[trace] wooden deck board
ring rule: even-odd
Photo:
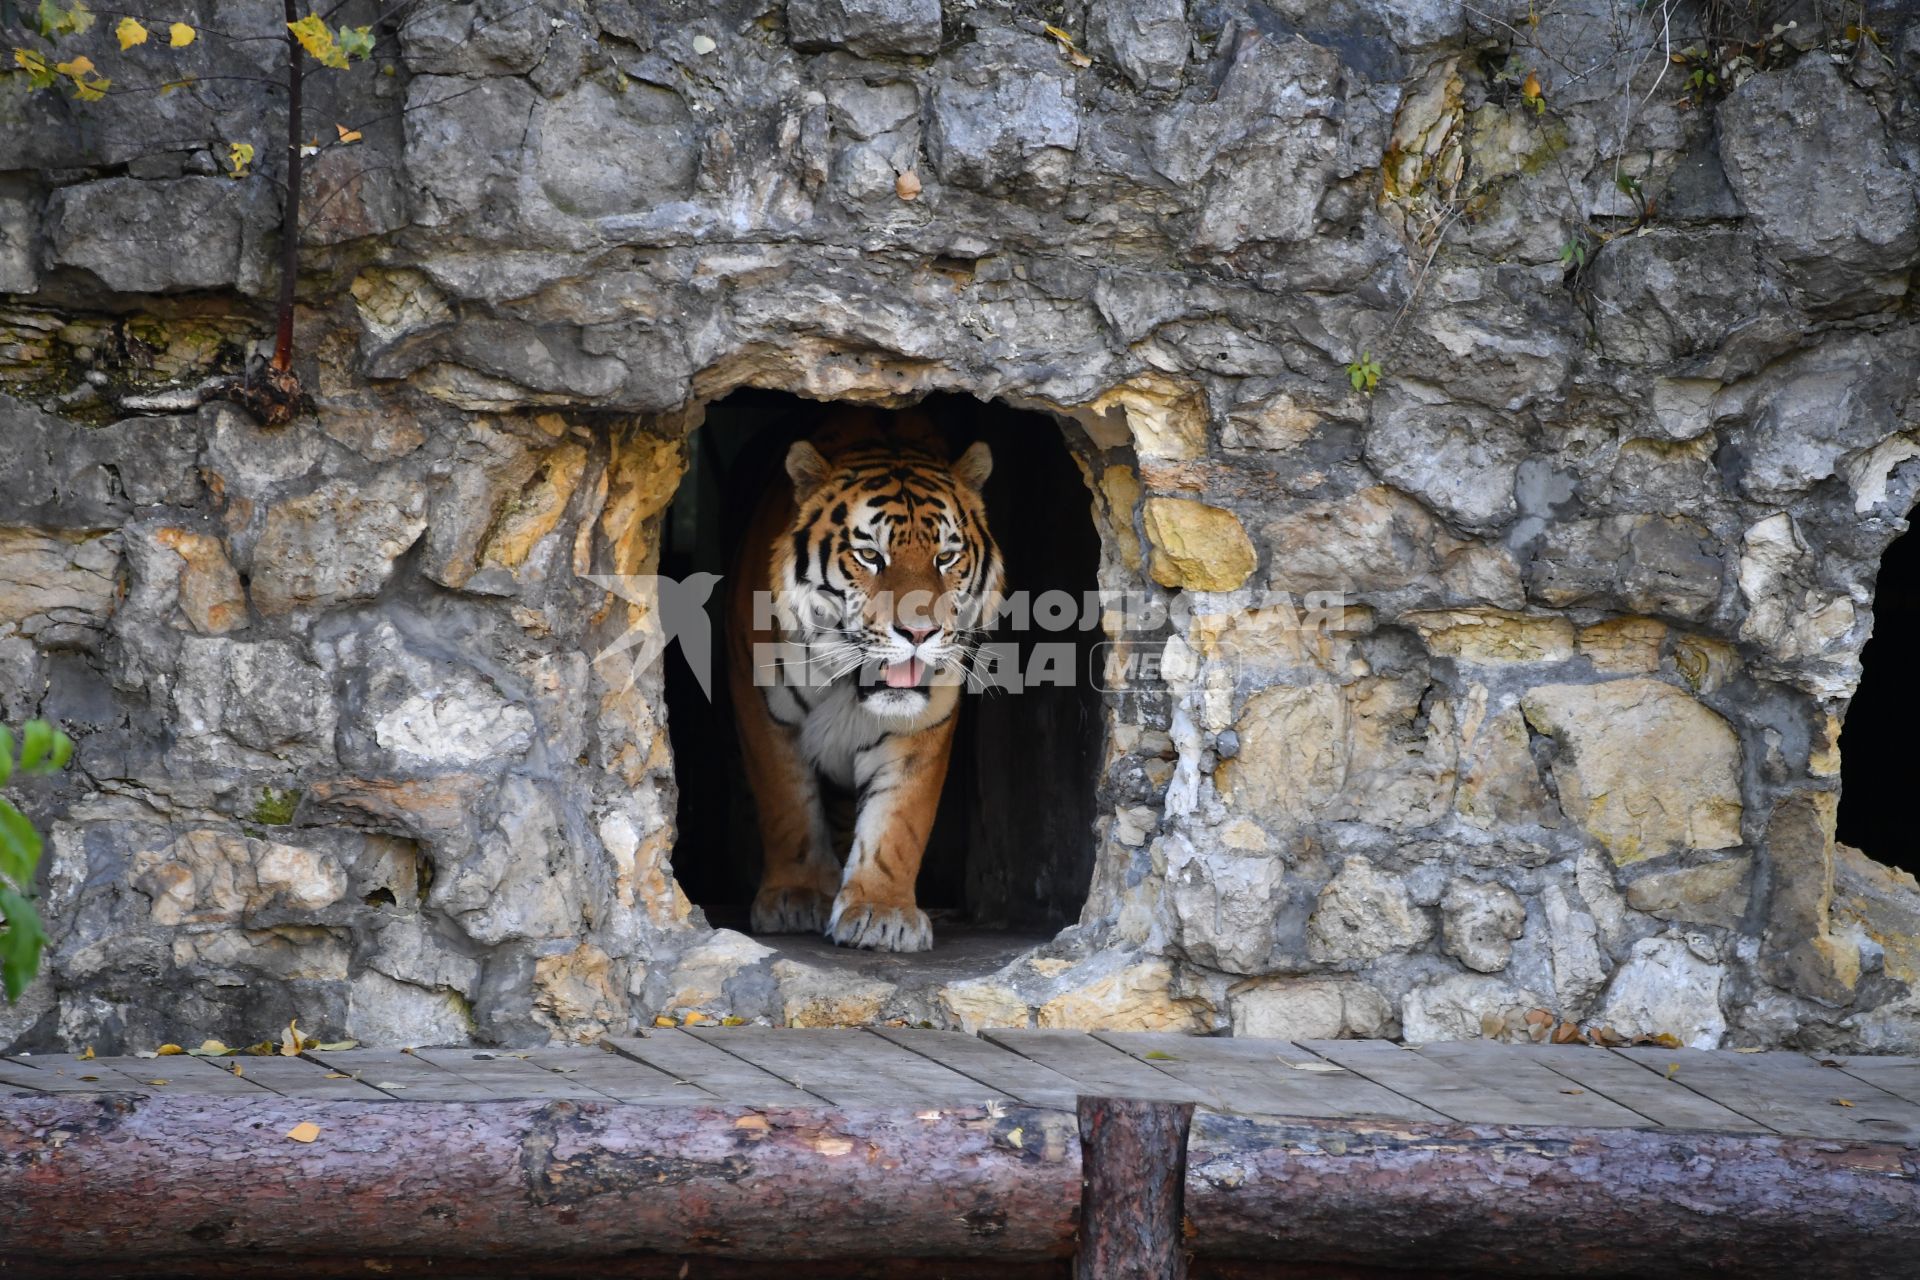
[[[707,1027],[610,1040],[602,1047],[310,1051],[301,1057],[141,1058],[38,1054],[0,1060],[0,1093],[120,1093],[427,1103],[567,1099],[669,1106],[690,1104],[759,1107],[976,1107],[992,1102],[1070,1110],[1081,1095],[1187,1102],[1225,1114],[1323,1120],[1694,1131],[1920,1144],[1920,1058],[1498,1044],[1478,1041],[1403,1047],[1384,1041],[1286,1041],[1056,1030],[990,1030],[979,1035],[906,1028],[811,1030]]]
[[[840,1105],[953,1106],[981,1105],[991,1094],[979,1081],[864,1030],[826,1029],[800,1033],[765,1027],[700,1028],[689,1033],[704,1043],[728,1051],[795,1085]]]
[[[1385,1041],[1352,1040],[1348,1041],[1301,1041],[1302,1046],[1409,1099],[1465,1124],[1561,1124],[1561,1107],[1536,1097],[1515,1097],[1501,1090],[1487,1077],[1492,1073],[1422,1056],[1421,1052]],[[1562,1101],[1573,1100],[1556,1094]]]
[[[875,1033],[903,1048],[949,1066],[976,1081],[992,1096],[1004,1097],[1035,1106],[1072,1108],[1078,1095],[1085,1091],[1077,1081],[1040,1063],[975,1036],[961,1032],[908,1028],[873,1028]]]
[[[434,1101],[477,1101],[498,1100],[503,1096],[411,1052],[387,1049],[356,1049],[338,1051],[308,1050],[305,1056],[331,1070],[342,1072],[396,1098],[411,1102]]]
[[[1241,1114],[1287,1115],[1308,1118],[1368,1117],[1423,1122],[1442,1122],[1445,1116],[1341,1067],[1337,1069],[1322,1059],[1285,1041],[1195,1037],[1170,1045],[1161,1033],[1095,1033],[1095,1037],[1188,1084],[1207,1089],[1221,1101],[1218,1109]]]
[[[705,1092],[690,1088],[671,1075],[620,1053],[598,1048],[547,1048],[520,1052],[528,1063],[565,1077],[617,1101],[652,1104],[683,1104]]]
[[[1211,1090],[1186,1082],[1086,1033],[1060,1030],[986,1030],[981,1033],[986,1040],[1078,1081],[1082,1094],[1132,1097],[1160,1101],[1191,1102],[1222,1110],[1225,1102]],[[1169,1041],[1181,1041],[1182,1037],[1172,1036]]]
[[[1920,1107],[1843,1070],[1824,1067],[1800,1054],[1789,1052],[1742,1054],[1717,1051],[1631,1047],[1614,1051],[1648,1069],[1677,1080],[1707,1097],[1782,1134],[1835,1139],[1920,1142]]]
[[[1896,1055],[1878,1056],[1816,1055],[1809,1055],[1814,1062],[1837,1061],[1844,1072],[1913,1103],[1920,1104],[1920,1057]]]
[[[1521,1048],[1487,1041],[1430,1042],[1416,1049],[1423,1058],[1446,1065],[1528,1109],[1531,1114],[1554,1117],[1542,1122],[1572,1126],[1602,1128],[1657,1128],[1658,1122],[1606,1094],[1572,1082],[1548,1068]]]
[[[194,1059],[214,1071],[230,1074],[232,1066],[239,1065],[244,1078],[265,1089],[283,1096],[317,1100],[341,1100],[390,1101],[394,1097],[350,1076],[336,1079],[330,1077],[339,1074],[321,1064],[302,1057],[236,1055],[222,1058]]]
[[[618,1052],[680,1080],[687,1091],[689,1103],[723,1101],[753,1106],[816,1106],[826,1100],[759,1068],[748,1061],[678,1029],[662,1029],[644,1037],[612,1037],[607,1040]]]
[[[1760,1133],[1771,1132],[1767,1127],[1693,1090],[1686,1082],[1667,1079],[1605,1049],[1582,1044],[1524,1046],[1530,1057],[1570,1082],[1626,1106],[1663,1128]]]

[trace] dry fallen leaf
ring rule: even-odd
[[[1334,1073],[1343,1072],[1345,1069],[1333,1063],[1321,1061],[1288,1062],[1289,1066],[1296,1070],[1314,1072]]]
[[[737,1129],[750,1131],[763,1135],[769,1131],[770,1127],[769,1123],[763,1116],[755,1115],[748,1115],[737,1118],[733,1125]]]
[[[1156,1061],[1178,1061],[1175,1055],[1159,1050],[1151,1050],[1142,1055],[1144,1059]]]
[[[168,1043],[160,1046],[155,1052],[156,1056],[171,1056],[183,1054],[185,1051],[180,1045]]]
[[[162,1087],[166,1086],[170,1083],[168,1079],[161,1078],[157,1078],[146,1081],[148,1085],[156,1087]]]
[[[908,170],[897,175],[895,186],[896,194],[901,200],[910,201],[916,199],[921,194],[922,184],[915,170]]]
[[[320,1135],[320,1127],[311,1122],[301,1122],[287,1132],[286,1137],[294,1141],[304,1143],[311,1143]]]
[[[673,1028],[679,1024],[672,1018],[661,1014],[654,1019],[654,1026],[659,1027]]]
[[[347,144],[361,140],[363,136],[361,131],[350,129],[343,125],[336,123],[339,144]]]
[[[1009,1130],[1006,1135],[1008,1143],[1017,1148],[1024,1148],[1024,1135],[1022,1127],[1016,1127]]]
[[[292,1019],[282,1035],[279,1052],[283,1056],[298,1056],[301,1051],[301,1038],[297,1028],[297,1019]]]
[[[1679,1063],[1669,1063],[1665,1073],[1665,1077],[1670,1080],[1677,1074],[1679,1067]]]
[[[347,1079],[351,1078],[349,1073],[334,1071],[326,1072],[323,1078],[330,1079]]]
[[[95,1058],[95,1053],[92,1046],[88,1045],[78,1057],[81,1060],[91,1060]]]
[[[1848,1108],[1853,1108],[1855,1104],[1850,1100],[1843,1098],[1836,1098],[1832,1100],[1833,1105]]]

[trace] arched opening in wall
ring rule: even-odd
[[[1909,532],[1896,540],[1883,557],[1875,589],[1872,633],[1862,652],[1862,680],[1846,712],[1842,742],[1842,788],[1835,836],[1878,862],[1920,875],[1920,836],[1913,828],[1911,803],[1914,772],[1910,731],[1916,714],[1920,714],[1920,666],[1912,658],[1920,644],[1920,532]]]
[[[1094,863],[1095,781],[1105,742],[1101,696],[1088,677],[1093,647],[1103,637],[1096,626],[1049,632],[1001,627],[992,640],[1015,648],[1025,671],[1036,643],[1071,647],[1070,663],[1054,662],[1062,681],[964,696],[941,801],[917,884],[917,901],[932,919],[935,947],[926,960],[945,969],[956,962],[983,972],[1079,919]],[[1085,481],[1054,418],[956,395],[933,395],[919,405],[943,431],[954,456],[978,439],[991,445],[995,465],[983,491],[989,524],[1004,556],[1009,591],[1066,591],[1078,605],[1096,590],[1100,547]],[[725,582],[709,598],[714,662],[711,703],[676,648],[665,669],[668,722],[679,794],[673,871],[682,889],[715,926],[749,931],[749,911],[760,873],[759,838],[725,678]],[[788,483],[782,464],[792,442],[808,437],[837,406],[774,392],[744,389],[710,405],[690,444],[690,467],[665,518],[660,573],[731,573],[748,519],[766,485]],[[815,961],[917,963],[836,949],[822,937],[776,934],[759,940]]]

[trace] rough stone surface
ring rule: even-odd
[[[1675,937],[1646,938],[1635,944],[1630,957],[1615,974],[1594,1020],[1627,1037],[1671,1035],[1692,1048],[1719,1048],[1728,1024],[1721,1005],[1725,966],[1698,954],[1689,940]]]
[[[1523,933],[1527,919],[1524,904],[1512,891],[1499,884],[1457,879],[1450,883],[1441,902],[1443,949],[1471,969],[1485,974],[1504,970],[1512,953],[1512,942]]]
[[[0,139],[0,716],[59,718],[79,742],[75,769],[19,795],[46,833],[47,975],[0,1017],[0,1047],[140,1050],[198,1035],[251,1044],[285,1023],[391,1043],[569,1041],[676,1017],[1442,1036],[1521,1035],[1525,1007],[1652,1032],[1833,1051],[1920,1046],[1915,886],[1835,847],[1833,801],[1881,564],[1920,488],[1920,333],[1906,296],[1917,259],[1915,15],[1799,7],[1779,46],[1696,103],[1663,58],[1667,8],[1136,1],[1037,6],[1002,0],[721,0],[701,5],[485,1],[419,7],[375,69],[307,78],[310,122],[365,122],[362,141],[313,156],[300,247],[295,358],[312,410],[275,429],[193,389],[242,370],[271,338],[283,156],[267,145],[237,181],[212,142],[282,135],[272,15],[224,14],[262,37],[160,51],[209,91],[84,102],[19,91]],[[703,466],[705,408],[743,387],[895,407],[939,391],[1005,403],[1055,421],[1088,480],[1054,514],[1095,524],[1101,587],[1144,597],[1158,616],[1121,639],[1182,673],[1102,694],[1089,893],[1077,927],[1031,951],[929,976],[794,962],[708,924],[675,880],[677,789],[661,669],[599,654],[646,614],[596,579],[656,572],[675,490]],[[1758,47],[1775,16],[1722,5],[1727,47]],[[105,22],[60,51],[126,62]],[[1544,73],[1539,110],[1512,83],[1519,68]]]
[[[1420,945],[1432,934],[1431,920],[1414,906],[1404,883],[1362,856],[1348,859],[1321,893],[1308,924],[1308,949],[1314,960],[1325,963],[1371,959]]]
[[[1561,751],[1553,766],[1563,808],[1607,848],[1617,863],[1626,864],[1687,849],[1721,849],[1740,843],[1740,745],[1726,720],[1675,687],[1654,679],[1630,678],[1593,685],[1548,685],[1535,688],[1522,701],[1528,720],[1537,731],[1555,737]]]

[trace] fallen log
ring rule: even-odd
[[[1408,1268],[1481,1274],[1590,1276],[1738,1274],[1747,1280],[1778,1276],[1912,1277],[1920,1257],[1920,1151],[1900,1144],[1683,1131],[1465,1125],[1405,1125],[1349,1120],[1257,1119],[1202,1113],[1191,1129],[1186,1207],[1194,1234],[1189,1244],[1203,1257],[1334,1268]]]
[[[517,1256],[557,1260],[646,1255],[744,1260],[949,1258],[1039,1262],[1070,1257],[1080,1192],[1079,1142],[1072,1113],[1020,1107],[873,1110],[642,1106],[576,1101],[411,1104],[107,1094],[0,1098],[0,1265],[138,1261],[161,1271],[206,1272],[217,1258],[365,1257],[506,1262]],[[286,1136],[305,1123],[319,1130],[309,1143]]]

